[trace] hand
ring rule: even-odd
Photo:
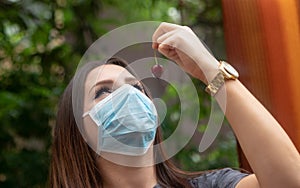
[[[159,26],[154,33],[152,37],[153,43],[152,47],[157,50],[165,56],[170,59],[174,61],[185,71],[194,77],[199,79],[205,83],[210,82],[214,77],[217,73],[218,69],[218,62],[209,52],[190,28],[186,26],[182,26],[163,22]]]

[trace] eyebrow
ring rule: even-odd
[[[104,85],[113,84],[114,82],[114,80],[110,79],[105,79],[107,80],[102,80],[98,82],[94,85],[92,86],[88,93],[90,94],[90,93],[94,87],[98,86],[99,85]],[[125,80],[127,84],[127,82],[138,81],[135,77],[134,77],[126,77]]]

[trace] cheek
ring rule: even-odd
[[[90,117],[91,116],[88,116],[84,118],[84,130],[86,134],[86,141],[89,146],[96,152],[97,150],[98,131],[98,127]]]

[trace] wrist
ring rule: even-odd
[[[214,57],[213,59],[209,59],[204,61],[205,62],[205,66],[202,66],[203,78],[201,80],[204,84],[208,85],[215,77],[220,71],[219,70],[219,66],[218,68],[219,62]],[[201,67],[200,65],[199,67]]]
[[[207,87],[206,87],[205,91],[209,93],[210,95],[215,96],[217,92],[221,89],[227,80],[236,80],[239,76],[238,72],[234,69],[231,65],[224,61],[220,61],[217,69],[217,73],[213,73],[215,74],[213,77],[213,74],[209,75]]]
[[[210,84],[213,80],[218,74],[220,72],[218,68],[215,68],[210,70],[205,73],[205,79],[204,83],[207,85],[209,85],[209,82]]]

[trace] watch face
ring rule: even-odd
[[[226,71],[227,71],[236,78],[240,77],[239,76],[239,73],[229,64],[227,62],[223,61],[222,64],[223,62],[224,68]]]

